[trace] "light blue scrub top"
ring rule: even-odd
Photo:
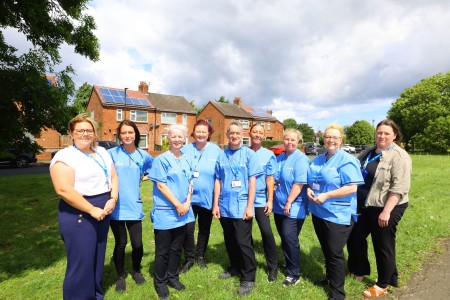
[[[151,220],[154,224],[154,229],[161,230],[171,229],[183,226],[193,220],[195,220],[194,215],[191,208],[184,216],[179,216],[175,207],[171,202],[166,199],[156,186],[158,182],[166,184],[169,189],[180,203],[185,203],[188,194],[189,182],[192,177],[192,161],[189,155],[183,155],[181,160],[177,161],[170,151],[166,151],[154,159],[153,164],[148,176],[154,182],[153,193],[153,207],[150,213]]]
[[[198,177],[193,177],[194,184],[191,204],[199,206],[212,211],[215,175],[215,167],[218,157],[222,150],[215,144],[208,142],[201,152],[195,145],[195,143],[188,144],[181,149],[182,152],[190,156],[193,160],[193,172],[198,171]]]
[[[256,195],[254,205],[254,207],[265,207],[267,200],[267,192],[266,177],[274,175],[277,169],[277,165],[276,158],[273,152],[261,146],[255,153],[259,161],[260,165],[264,172],[264,174],[258,175],[256,179]]]
[[[304,153],[297,149],[285,159],[287,154],[283,153],[277,157],[278,169],[275,178],[277,184],[278,184],[274,194],[274,198],[273,213],[284,215],[284,207],[291,190],[294,183],[299,184],[305,184],[297,197],[291,205],[289,218],[300,219],[304,219],[307,217],[308,213],[307,209],[308,201],[306,194],[307,174],[310,162],[309,158]]]
[[[109,149],[108,151],[113,161],[119,180],[119,193],[118,195],[119,201],[116,206],[111,215],[111,220],[118,220],[122,221],[127,220],[141,220],[146,216],[143,212],[143,203],[140,194],[140,184],[141,176],[145,173],[149,173],[152,165],[153,159],[148,152],[138,149],[134,153],[127,154],[125,149],[122,150],[121,146],[120,146]]]
[[[308,184],[310,188],[314,190],[315,194],[322,193],[338,189],[346,185],[354,184],[357,185],[364,183],[361,173],[361,166],[359,160],[346,152],[340,149],[326,162],[326,153],[316,157],[311,164],[308,173]],[[356,192],[342,198],[331,198],[320,204],[309,202],[309,211],[314,215],[325,220],[338,224],[347,225],[351,224],[351,218],[357,219],[356,210],[357,205]]]
[[[260,165],[254,151],[245,146],[242,146],[236,150],[225,149],[219,156],[216,166],[216,179],[221,180],[221,192],[219,198],[219,203],[220,215],[223,217],[242,219],[248,202],[249,178],[263,174],[263,170]],[[232,181],[237,180],[240,182],[241,186],[232,187]]]

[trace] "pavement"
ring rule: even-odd
[[[45,174],[49,174],[49,162],[36,162],[38,163],[34,163],[30,164],[27,168],[18,168],[14,166],[0,166],[0,176],[15,176],[32,175]]]

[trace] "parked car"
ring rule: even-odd
[[[275,155],[276,156],[277,156],[285,152],[286,151],[284,145],[280,145],[282,144],[278,145],[275,145],[269,148],[269,150],[271,150]]]
[[[115,142],[111,141],[99,141],[98,140],[97,145],[103,147],[107,150],[111,148],[117,147],[119,145]],[[56,152],[52,152],[51,156],[52,160],[53,158],[58,151],[54,151]]]
[[[318,145],[314,142],[306,142],[305,145],[305,154],[310,154],[317,155],[319,154],[317,150]]]
[[[343,150],[349,153],[356,153],[356,150],[354,146],[349,144],[344,144],[342,147]]]
[[[368,147],[370,146],[364,145],[355,145],[355,149],[356,153],[359,153],[363,151]]]
[[[4,153],[0,155],[0,164],[3,165],[10,165],[15,166],[19,168],[23,168],[28,167],[30,163],[36,163],[37,159],[34,153],[30,152],[27,152],[14,149],[9,149],[7,153]]]
[[[319,155],[327,152],[327,149],[321,146],[322,145],[317,145],[316,148],[317,155]]]

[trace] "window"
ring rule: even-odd
[[[95,115],[94,110],[91,110],[90,117],[91,119],[95,120]]]
[[[136,122],[148,122],[148,115],[146,111],[131,110],[130,113],[130,120]]]
[[[187,125],[187,116],[188,115],[184,114],[182,116],[182,124]]]
[[[168,138],[168,134],[161,134],[161,140],[160,145],[163,145],[163,140],[167,140]]]
[[[255,123],[263,127],[264,129],[265,122],[263,121],[258,121]]]
[[[243,137],[243,145],[248,146],[250,146],[250,138],[248,137]]]
[[[162,113],[161,116],[161,123],[166,124],[176,124],[176,113]]]
[[[239,123],[242,125],[243,129],[248,129],[249,127],[249,122],[250,121],[246,120],[241,119],[240,121],[239,119]]]
[[[116,112],[116,119],[117,121],[121,121],[122,119],[122,109],[117,109]]]
[[[206,122],[210,125],[212,126],[212,119],[206,119]]]
[[[268,122],[267,123],[267,130],[270,131],[270,124],[272,123]]]
[[[142,148],[148,148],[148,135],[145,134],[141,134],[140,137],[139,147]]]

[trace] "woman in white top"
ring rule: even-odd
[[[115,207],[118,198],[118,178],[112,161],[106,150],[101,147],[96,147],[96,123],[84,114],[80,114],[69,122],[70,135],[74,144],[58,152],[52,160],[50,166],[50,174],[56,193],[61,196],[59,207],[58,218],[60,233],[66,247],[67,263],[66,272],[63,287],[63,299],[104,299],[104,293],[101,286],[110,216]]]

